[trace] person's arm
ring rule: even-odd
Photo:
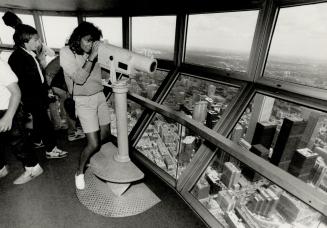
[[[3,132],[11,130],[13,118],[19,105],[21,97],[21,93],[18,84],[15,82],[8,85],[7,88],[11,94],[10,100],[9,102],[9,106],[6,112],[2,118],[0,120],[0,132]]]
[[[70,49],[66,48],[60,50],[60,64],[64,71],[67,76],[69,77],[77,84],[83,85],[89,77],[95,63],[94,62],[97,55],[98,50],[99,42],[94,42],[93,46],[92,51],[88,58],[85,62],[82,67],[78,66],[75,55],[73,53]]]

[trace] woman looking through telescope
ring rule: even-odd
[[[75,184],[77,189],[85,189],[84,173],[86,164],[91,156],[99,150],[103,142],[107,142],[110,136],[110,116],[109,109],[103,91],[101,68],[97,61],[98,49],[102,35],[101,31],[91,23],[87,22],[82,22],[74,30],[68,42],[68,46],[63,47],[60,51],[60,64],[63,69],[66,83],[69,91],[72,95],[75,102],[76,114],[79,118],[82,127],[87,139],[87,144],[81,154],[77,171],[75,175]]]

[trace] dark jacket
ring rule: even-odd
[[[14,72],[18,78],[18,83],[21,90],[22,96],[22,100],[24,107],[28,108],[32,108],[34,105],[46,107],[48,106],[48,87],[46,83],[46,79],[44,79],[44,83],[42,83],[40,75],[34,58],[21,48],[16,48],[9,58],[8,62]]]

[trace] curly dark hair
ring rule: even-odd
[[[31,39],[33,35],[38,34],[36,29],[31,26],[24,24],[18,24],[16,27],[15,32],[13,36],[13,38],[15,43],[15,47],[21,47],[25,48],[24,42],[25,43],[27,43]]]
[[[97,27],[93,24],[89,22],[82,22],[75,28],[72,34],[69,39],[68,44],[68,45],[73,52],[79,55],[83,54],[84,52],[81,48],[80,42],[83,37],[89,35],[91,36],[93,41],[99,41],[102,36],[102,31]]]

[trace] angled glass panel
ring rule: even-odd
[[[264,77],[271,78],[294,83],[318,88],[327,89],[327,47],[326,43],[327,31],[327,3],[316,4],[301,6],[280,9],[279,15],[272,40],[266,67],[264,73]],[[309,16],[302,16],[304,15],[311,15]]]
[[[194,155],[197,151],[203,140],[193,132],[175,121],[158,114],[156,114],[149,125],[136,146],[137,149],[151,161],[170,175],[177,180],[182,172],[183,172],[192,159]]]
[[[175,38],[176,16],[151,16],[146,17],[132,17],[132,50],[150,57],[172,60],[173,58]]]
[[[219,68],[226,70],[242,72],[246,72],[248,64],[252,42],[254,35],[255,28],[258,15],[258,11],[244,11],[240,12],[215,13],[194,15],[189,16],[187,37],[185,61],[189,63]]]
[[[129,81],[130,85],[129,90],[130,92],[135,93],[149,99],[152,99],[154,95],[157,91],[162,82],[165,78],[169,72],[158,70],[153,73],[149,74],[151,73],[138,72],[133,76],[129,76],[130,80]]]
[[[223,227],[272,227],[279,228],[290,227],[315,228],[327,226],[327,218],[311,207],[281,188],[276,185],[279,183],[273,183],[262,176],[258,173],[253,172],[253,178],[249,179],[245,174],[252,169],[220,149],[218,149],[213,159],[190,192],[217,220]]]
[[[127,112],[128,130],[128,134],[129,134],[141,115],[144,110],[144,108],[140,105],[132,101],[127,99]],[[115,110],[114,99],[114,94],[111,94],[108,100],[107,99],[107,103],[109,107],[111,123],[110,125],[111,127],[111,134],[117,137],[117,127]]]
[[[188,76],[181,74],[178,79],[164,101],[163,104],[177,111],[181,111],[188,115],[192,116],[192,118],[204,124],[208,127],[212,129],[216,124],[219,120],[230,103],[235,97],[239,92],[239,88],[229,85]]]
[[[45,37],[46,42],[49,47],[54,48],[60,48],[64,47],[73,31],[76,27],[77,27],[78,23],[77,17],[57,16],[41,16]]]
[[[0,39],[3,44],[9,44],[13,45],[14,43],[13,38],[14,30],[12,27],[6,26],[2,20],[1,19],[0,28]],[[15,14],[21,19],[22,23],[29,25],[35,28],[35,24],[34,20],[33,15],[23,14]],[[0,12],[0,18],[2,19],[4,12]]]
[[[327,190],[326,174],[327,168],[327,113],[322,112],[286,101],[257,93],[254,98],[239,121],[234,128],[230,136],[231,140],[235,142],[259,156],[284,170],[303,181],[324,191]],[[253,172],[248,173],[253,174]]]
[[[106,40],[111,44],[120,47],[122,47],[122,18],[120,17],[110,17],[112,18],[106,17],[88,17],[87,16],[86,21],[90,22],[97,26],[102,31],[103,39]]]

